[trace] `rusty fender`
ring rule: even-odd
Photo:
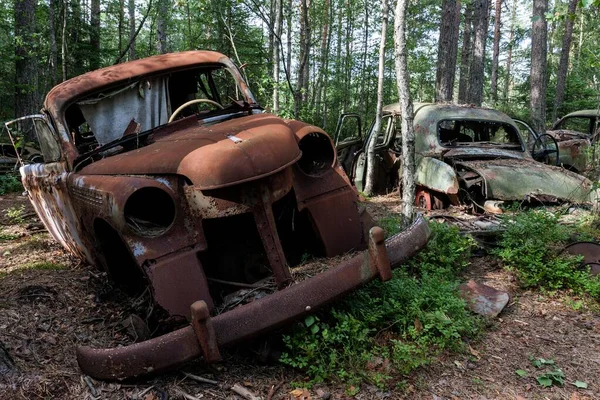
[[[211,318],[203,300],[192,304],[192,322],[189,326],[153,339],[123,347],[108,349],[96,349],[84,346],[77,347],[77,360],[82,371],[93,378],[110,380],[130,378],[147,374],[155,374],[175,368],[202,355],[207,362],[220,360],[219,348],[240,342],[274,329],[310,313],[379,276],[383,280],[391,279],[391,269],[398,266],[413,256],[427,244],[430,234],[426,220],[420,215],[409,228],[385,240],[383,230],[376,226],[369,231],[369,249],[342,263],[338,266],[265,297]]]

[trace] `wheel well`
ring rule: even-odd
[[[94,231],[99,257],[105,269],[115,283],[122,287],[126,291],[133,294],[138,293],[146,287],[146,281],[144,275],[138,266],[127,245],[119,234],[109,223],[102,219],[96,219],[94,222]]]

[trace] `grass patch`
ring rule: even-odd
[[[10,193],[23,191],[24,189],[19,176],[15,175],[6,174],[4,175],[0,175],[0,195],[2,195]]]
[[[288,335],[283,338],[288,350],[281,358],[282,362],[305,371],[313,383],[334,379],[351,384],[358,384],[364,380],[383,386],[392,377],[407,373],[432,361],[436,354],[445,349],[457,350],[462,348],[464,337],[476,335],[481,326],[481,320],[466,310],[465,303],[458,295],[458,273],[467,266],[470,252],[474,244],[471,238],[460,235],[458,229],[441,224],[430,223],[433,234],[428,246],[405,266],[394,271],[394,279],[388,282],[375,281],[345,298],[327,311],[309,316]]]
[[[49,262],[34,262],[32,263],[26,264],[22,267],[26,269],[45,270],[59,270],[66,269],[66,266],[65,266],[61,264]]]
[[[600,279],[590,275],[589,271],[579,267],[581,263],[581,257],[561,253],[565,245],[573,241],[573,237],[580,241],[582,232],[585,239],[594,236],[596,229],[589,225],[592,221],[585,221],[581,223],[572,225],[565,225],[559,224],[559,215],[543,210],[532,210],[508,217],[505,225],[506,229],[499,242],[499,248],[495,250],[495,254],[500,258],[508,269],[514,271],[521,286],[526,287],[536,287],[551,291],[569,289],[578,294],[587,294],[596,298],[600,295]],[[582,229],[583,225],[589,226],[586,230]]]
[[[12,241],[17,239],[21,236],[5,232],[5,231],[0,229],[0,241]]]

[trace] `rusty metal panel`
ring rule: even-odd
[[[73,206],[68,192],[67,183],[69,174],[64,163],[35,164],[25,165],[20,170],[22,181],[31,202],[36,212],[52,236],[66,249],[75,256],[82,259],[86,259],[89,263],[94,264],[90,245],[82,234],[82,227]]]
[[[211,321],[220,347],[231,345],[267,332],[308,314],[381,275],[376,262],[372,262],[369,256],[369,251],[365,251],[329,270],[270,295],[214,317]],[[202,349],[192,325],[156,338],[128,346],[111,349],[93,349],[89,347],[78,347],[77,352],[78,363],[83,372],[95,378],[104,379],[121,379],[154,373],[160,373],[179,366],[203,354]],[[427,244],[430,233],[427,223],[421,216],[408,229],[386,240],[385,245],[391,267],[396,267],[414,255]]]

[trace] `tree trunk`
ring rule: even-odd
[[[531,92],[530,97],[532,128],[539,134],[545,134],[545,120],[546,82],[547,48],[547,22],[545,16],[548,6],[548,0],[533,0],[532,28],[531,43],[531,71],[530,76]]]
[[[51,85],[54,86],[57,82],[58,55],[56,35],[56,0],[49,0],[49,30],[50,52],[50,69]]]
[[[322,101],[325,101],[322,97],[323,88],[325,83],[326,75],[328,53],[329,37],[330,6],[330,0],[325,0],[324,9],[326,10],[326,14],[324,18],[321,39],[321,52],[319,60],[319,71],[315,93],[313,100],[316,105],[314,108],[314,116],[313,118],[316,122],[321,116],[320,114],[322,110]]]
[[[168,0],[159,0],[158,3],[157,28],[157,51],[161,54],[167,53],[167,17],[169,4]]]
[[[35,18],[37,5],[37,0],[15,0],[14,4],[15,40],[15,115],[18,117],[33,114],[39,112],[37,56],[34,53],[33,46],[36,27],[36,22]]]
[[[282,6],[282,0],[275,0],[275,4],[274,17],[275,15],[274,27],[277,37],[273,41],[273,51],[272,55],[273,59],[273,113],[277,114],[280,108],[279,101],[279,77],[280,73],[279,69],[280,65],[280,40],[282,32],[282,21],[283,17]]]
[[[308,19],[308,12],[309,0],[301,0],[300,7],[300,45],[298,75],[298,82],[295,97],[296,97],[295,106],[295,118],[299,118],[301,105],[306,103],[308,94],[309,64],[310,40],[310,31]]]
[[[459,82],[458,103],[467,103],[468,100],[469,70],[471,64],[472,50],[473,20],[473,2],[468,2],[465,11],[465,17],[463,27],[463,41],[461,54],[460,75]]]
[[[124,19],[124,13],[125,1],[123,0],[119,0],[118,24],[118,47],[119,53],[122,51],[123,47],[123,34],[125,22]]]
[[[287,44],[286,63],[286,67],[289,74],[293,73],[292,72],[292,66],[291,62],[292,56],[292,23],[293,5],[292,0],[288,0],[287,21]]]
[[[100,0],[91,0],[90,29],[90,46],[91,50],[90,57],[90,70],[95,70],[100,68]]]
[[[365,18],[364,22],[363,45],[361,73],[361,79],[359,100],[360,104],[359,110],[364,116],[366,113],[366,108],[365,103],[368,97],[365,91],[365,83],[367,79],[367,73],[366,75],[367,65],[368,42],[369,36],[369,8],[371,5],[370,1],[366,0],[364,2],[364,18]]]
[[[382,0],[382,21],[381,36],[379,54],[378,85],[377,90],[376,118],[373,130],[375,132],[371,137],[367,149],[367,172],[364,192],[368,195],[372,195],[374,191],[374,185],[377,174],[377,167],[375,159],[375,149],[379,133],[381,129],[382,111],[383,106],[384,88],[385,60],[385,50],[386,34],[388,19],[388,0]]]
[[[345,58],[344,62],[345,66],[344,73],[344,91],[345,95],[343,97],[343,110],[347,111],[349,107],[349,101],[351,97],[352,58],[352,53],[351,49],[352,41],[353,23],[352,4],[350,0],[346,0],[346,14],[347,20],[346,20],[345,45]]]
[[[333,8],[333,2],[327,0],[329,4],[329,11],[330,25],[328,29],[326,48],[324,52],[324,70],[322,102],[322,125],[320,126],[327,127],[327,117],[328,113],[327,102],[327,97],[329,77],[329,53],[331,48],[332,32]]]
[[[557,82],[555,99],[551,119],[552,122],[556,121],[560,107],[564,98],[566,81],[568,69],[571,44],[576,8],[579,1],[577,0],[570,0],[568,9],[568,13],[565,22],[565,33],[563,37],[561,55],[557,76]]]
[[[500,32],[502,4],[502,0],[496,0],[495,3],[494,36],[493,47],[492,66],[491,77],[491,95],[494,105],[496,105],[498,98],[498,80],[499,58]]]
[[[468,102],[477,106],[481,106],[483,100],[484,66],[485,51],[488,28],[490,0],[474,0],[474,21],[473,50],[471,66],[469,70],[469,79]]]
[[[412,102],[410,92],[407,62],[408,55],[407,53],[405,31],[405,22],[406,12],[409,0],[398,0],[396,8],[394,29],[395,47],[395,65],[402,118],[402,207],[403,223],[406,227],[412,220],[413,216],[415,193],[415,184],[414,180],[415,170],[415,139],[413,123],[414,118]]]
[[[513,0],[511,15],[510,31],[508,45],[508,50],[506,66],[506,76],[504,84],[504,100],[505,104],[508,104],[510,92],[511,72],[512,62],[512,58],[514,43],[514,34],[516,19],[517,0]]]
[[[453,92],[457,57],[460,16],[460,8],[461,10],[460,0],[443,0],[442,7],[438,52],[436,79],[436,102],[451,102],[453,98]]]
[[[136,38],[137,34],[136,34],[135,11],[135,0],[128,0],[129,26],[129,60],[136,60]]]
[[[66,0],[62,0],[62,6],[63,10],[62,17],[62,28],[61,49],[61,53],[62,75],[62,81],[65,81],[67,78],[67,64],[66,49],[67,13],[67,4]]]

